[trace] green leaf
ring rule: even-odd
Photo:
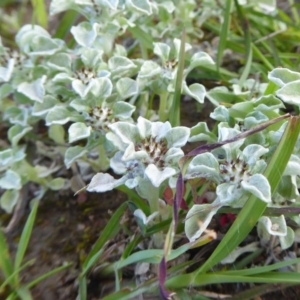
[[[127,203],[123,203],[115,212],[110,219],[105,227],[102,231],[100,236],[94,245],[93,249],[91,250],[83,264],[82,272],[85,274],[91,266],[90,262],[97,254],[104,246],[107,241],[115,236],[120,229],[121,227],[120,220],[123,215],[125,210],[127,207]]]
[[[224,13],[223,20],[224,20],[222,25],[221,27],[220,38],[218,46],[217,59],[217,69],[219,72],[221,65],[222,61],[223,53],[226,47],[226,42],[227,38],[230,28],[231,18],[231,14],[232,0],[226,0],[225,8]]]
[[[47,185],[51,190],[58,191],[62,189],[65,185],[66,183],[66,179],[62,178],[54,178],[56,179],[52,179],[49,183],[48,181]]]
[[[20,267],[26,251],[29,241],[32,231],[37,212],[39,201],[35,201],[33,205],[30,213],[26,222],[23,230],[20,239],[17,251],[15,258],[14,269],[19,269]]]
[[[34,18],[36,18],[39,24],[45,28],[47,28],[48,22],[47,13],[44,0],[31,0],[31,1],[33,8],[33,14]]]
[[[3,210],[5,210],[6,213],[11,214],[14,208],[18,201],[20,195],[20,191],[18,190],[6,190],[3,194],[0,199],[0,205]],[[21,198],[20,202],[22,200]]]

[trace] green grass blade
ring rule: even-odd
[[[39,201],[35,201],[33,205],[32,209],[29,215],[23,230],[22,233],[19,243],[15,259],[14,268],[15,270],[20,268],[22,260],[23,260],[29,241],[32,231],[37,212]]]
[[[0,269],[2,272],[5,278],[7,279],[11,278],[9,281],[9,283],[12,287],[17,285],[17,282],[13,280],[14,279],[10,277],[14,274],[14,270],[12,262],[10,257],[8,245],[6,241],[6,239],[1,229],[0,230]]]
[[[227,275],[224,271],[224,273],[215,272],[215,273],[204,274],[198,273],[195,277],[193,273],[192,273],[174,277],[169,279],[166,283],[166,288],[171,289],[176,289],[183,288],[187,287],[191,285],[196,286],[203,286],[212,284],[229,283],[261,283],[284,284],[291,284],[300,282],[300,273],[290,272],[270,272],[261,274],[253,276]]]
[[[239,81],[239,86],[242,87],[245,81],[248,77],[250,72],[252,61],[252,45],[249,24],[248,20],[243,8],[240,6],[237,0],[234,0],[237,11],[240,21],[242,25],[242,28],[245,40],[246,58],[246,63],[243,71]]]
[[[223,22],[221,31],[219,37],[220,35],[220,38],[218,48],[216,61],[217,65],[217,69],[219,72],[221,64],[222,63],[223,53],[226,47],[228,33],[230,29],[231,18],[231,14],[232,0],[227,0],[224,12],[224,17],[223,15],[224,20]]]
[[[90,253],[89,254],[83,264],[83,271],[89,265],[89,261],[93,259],[93,258],[102,248],[106,242],[114,236],[119,231],[121,227],[119,223],[122,216],[124,212],[127,207],[127,203],[125,202],[119,207],[110,219],[106,226],[101,233],[100,237],[99,237]]]
[[[183,75],[185,58],[185,49],[186,33],[184,28],[182,35],[179,56],[178,66],[175,84],[175,90],[172,105],[170,112],[170,122],[172,126],[172,127],[179,126],[180,124],[180,112],[181,92],[183,79]]]
[[[20,269],[14,270],[14,271],[11,275],[6,278],[4,282],[3,281],[0,287],[0,291],[3,290],[4,290],[5,286],[12,280],[14,276],[19,273],[28,266],[33,265],[34,261],[34,260],[34,259],[27,262],[23,265],[22,265]]]
[[[46,28],[48,27],[48,17],[44,0],[31,0],[32,5],[34,10],[33,15],[34,19],[38,21],[36,22],[43,27]]]
[[[87,283],[86,276],[80,276],[79,281],[79,299],[82,300],[86,300],[87,298]]]
[[[235,221],[219,245],[208,259],[195,273],[195,275],[206,272],[211,268],[218,263],[234,250],[245,238],[256,224],[258,220],[262,215],[267,205],[267,204],[258,199],[253,195],[251,195]],[[269,181],[271,187],[272,193],[274,193],[292,153],[300,131],[300,124],[299,117],[291,117],[286,129],[275,152],[272,157],[264,173],[264,174]]]
[[[77,11],[71,10],[65,13],[60,21],[59,25],[53,37],[56,38],[65,40],[65,39],[67,35],[70,31],[70,29],[72,26],[76,21],[79,15]]]
[[[35,286],[44,280],[52,276],[53,276],[58,273],[65,270],[71,266],[72,264],[73,263],[69,263],[62,266],[58,267],[53,270],[50,271],[35,279],[26,285],[28,289],[29,289]]]

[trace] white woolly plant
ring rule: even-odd
[[[91,192],[105,192],[124,184],[131,189],[136,189],[140,195],[148,200],[151,208],[151,213],[156,213],[159,209],[159,190],[165,183],[174,188],[176,177],[179,171],[178,161],[184,154],[181,149],[186,143],[189,137],[190,131],[188,127],[176,127],[172,128],[169,122],[151,122],[143,117],[139,117],[136,124],[132,124],[127,122],[117,122],[108,126],[111,131],[106,134],[106,138],[110,140],[118,150],[110,161],[110,166],[116,174],[122,175],[122,178],[116,179],[108,173],[99,173],[94,176],[86,189]]]

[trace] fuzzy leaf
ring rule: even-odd
[[[204,86],[198,83],[195,83],[189,86],[189,87],[187,86],[185,81],[184,80],[183,88],[183,92],[196,100],[196,101],[200,103],[204,103],[205,96],[206,94],[206,90]]]
[[[19,92],[25,95],[30,99],[34,101],[36,101],[42,103],[45,95],[45,90],[44,85],[46,81],[46,75],[43,75],[42,78],[40,78],[30,83],[26,82],[21,83],[18,87],[17,90]]]
[[[124,99],[137,95],[139,90],[138,85],[136,81],[130,78],[124,77],[126,78],[122,78],[116,83],[116,87],[119,95],[122,99]]]
[[[216,142],[217,139],[215,135],[213,133],[212,134],[208,128],[207,123],[203,122],[199,122],[199,123],[191,128],[191,130],[190,137],[188,141],[191,142],[202,141],[206,141],[210,143],[215,142]]]
[[[268,180],[261,174],[255,174],[247,181],[242,180],[241,185],[243,189],[251,193],[263,201],[267,203],[271,203],[271,189]]]
[[[70,121],[71,117],[71,113],[66,107],[62,106],[56,106],[50,110],[46,117],[46,125],[48,126],[54,124],[58,124],[62,125],[65,124]]]
[[[17,203],[19,198],[19,191],[17,190],[8,190],[4,192],[0,199],[0,205],[1,207],[5,212],[9,214],[12,213],[13,209]]]
[[[121,101],[117,101],[113,106],[113,112],[115,117],[119,118],[126,119],[130,118],[133,112],[134,112],[136,108],[135,106],[130,104],[126,102]]]
[[[71,125],[68,130],[69,138],[69,143],[73,143],[74,142],[82,139],[87,138],[90,136],[92,128],[90,126],[86,126],[85,124],[80,122],[76,122]]]
[[[125,181],[121,179],[117,180],[109,174],[105,173],[97,173],[92,179],[90,183],[87,188],[87,191],[92,192],[104,192],[112,190],[116,187],[120,185]]]
[[[70,168],[71,164],[77,160],[78,159],[85,155],[88,151],[83,147],[77,146],[73,146],[75,147],[69,147],[65,153],[64,162],[67,168]]]
[[[163,43],[154,43],[153,42],[154,46],[153,52],[162,59],[162,62],[164,62],[168,61],[171,48],[167,44]]]
[[[128,0],[127,2],[129,6],[133,8],[139,12],[149,15],[153,14],[152,13],[152,8],[149,1],[147,0]]]
[[[165,137],[168,143],[168,148],[175,147],[183,147],[187,143],[190,133],[190,129],[187,127],[180,126],[178,127],[174,127],[167,131]]]
[[[30,126],[28,126],[24,127],[18,124],[15,125],[9,128],[8,133],[8,138],[11,142],[13,147],[15,147],[22,138],[30,131],[31,131],[32,127]]]
[[[70,31],[74,37],[74,38],[78,44],[84,47],[91,47],[95,41],[97,37],[97,32],[100,28],[100,25],[96,23],[90,24],[92,23],[86,22],[82,22],[78,25],[72,27]]]
[[[114,56],[109,59],[108,64],[109,70],[111,70],[114,74],[123,73],[124,71],[128,71],[132,69],[136,68],[136,65],[129,59],[125,57],[119,56]]]
[[[220,207],[213,204],[204,204],[198,205],[196,204],[191,208],[187,214],[185,224],[185,233],[189,240],[192,242],[196,241],[202,234],[206,229],[210,222],[212,218],[216,213]]]
[[[286,103],[293,105],[300,106],[300,80],[295,80],[297,81],[290,82],[286,84],[282,87],[276,92],[276,96]]]
[[[176,174],[176,170],[172,168],[168,167],[166,167],[162,170],[160,170],[153,164],[149,164],[145,170],[145,174],[149,179],[153,185],[153,186],[158,187],[167,179]]]
[[[21,178],[19,175],[19,174],[12,170],[7,170],[4,175],[4,176],[0,178],[0,187],[4,189],[13,189],[17,190],[21,189],[22,185],[21,184]]]
[[[300,73],[292,71],[286,68],[274,68],[268,75],[268,79],[277,85],[277,86],[282,87],[286,84],[295,81],[300,80]]]
[[[37,116],[43,116],[47,114],[55,105],[59,104],[59,102],[57,99],[50,95],[46,95],[43,102],[36,102],[34,103],[32,115]]]

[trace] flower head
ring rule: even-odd
[[[140,178],[147,178],[151,182],[153,186],[158,187],[166,180],[177,174],[178,170],[178,161],[184,154],[180,147],[184,146],[188,139],[190,131],[187,127],[178,127],[172,128],[169,122],[151,122],[141,117],[139,117],[136,125],[125,122],[119,122],[109,125],[110,131],[106,136],[116,147],[119,150],[111,160],[110,167],[118,174],[125,174],[121,179],[116,180],[112,177],[110,178],[114,183],[112,188],[124,183],[131,188],[135,188],[138,184]],[[102,182],[98,180],[104,175],[98,175],[104,173],[99,173],[93,178],[91,183],[88,188],[89,191],[103,191],[103,187],[100,188]]]

